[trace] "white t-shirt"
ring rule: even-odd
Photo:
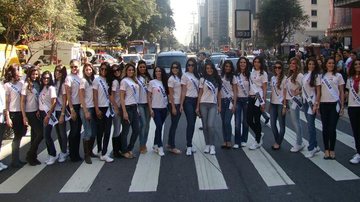
[[[98,96],[98,107],[109,107],[109,95],[108,91],[109,87],[106,81],[106,78],[100,76],[96,78],[95,78],[92,86],[94,90],[97,90]]]
[[[114,81],[113,79],[112,86],[112,93],[114,96],[115,101],[118,107],[120,106],[120,85],[119,81],[115,79]]]
[[[29,83],[27,82],[26,81],[22,87],[21,94],[21,95],[25,96],[25,112],[36,112],[39,108],[39,103],[38,99],[39,93],[37,89],[33,87],[32,90],[30,90],[28,89]]]
[[[239,98],[244,98],[249,96],[250,86],[249,80],[245,75],[241,74],[236,76],[235,77],[237,81],[237,85],[238,87],[237,96]]]
[[[260,70],[253,70],[250,74],[250,78],[254,85],[252,86],[250,86],[249,95],[254,95],[256,94],[255,90],[259,92],[262,97],[263,90],[262,89],[263,84],[268,82],[268,76],[266,72],[264,70],[262,75],[260,74]]]
[[[174,99],[174,104],[180,104],[181,88],[181,80],[180,78],[173,75],[174,76],[170,76],[170,78],[168,80],[168,87],[173,89],[174,93],[173,95]]]
[[[55,109],[55,111],[61,111],[61,110],[63,103],[63,96],[66,96],[65,83],[63,83],[62,87],[61,85],[61,89],[59,92],[59,88],[60,82],[59,80],[56,84],[55,88],[56,90],[57,95],[58,93],[57,98],[57,103]]]
[[[79,75],[71,74],[70,74],[66,77],[65,81],[65,85],[71,88],[71,100],[73,105],[80,104],[78,92],[79,92],[80,83],[81,79]]]
[[[350,81],[351,79],[351,84],[353,89],[354,82],[351,77],[347,80],[346,87],[349,91],[349,95],[348,104],[349,107],[360,107],[360,103],[359,102],[355,100],[355,97],[351,91],[350,85]],[[359,91],[357,94],[356,91],[354,91],[360,99],[360,91],[359,89]],[[360,89],[360,84],[360,82],[358,88]]]
[[[311,87],[310,84],[311,77],[311,73],[309,70],[309,72],[304,74],[302,81],[303,89],[305,89],[306,92],[308,96],[308,97],[312,97],[312,102],[315,103],[316,99],[316,86],[320,86],[321,84],[321,75],[317,75],[315,79],[315,87]],[[305,93],[305,92],[302,92],[302,96],[305,103],[305,100],[307,103],[307,99]]]
[[[56,92],[56,90],[54,86],[50,86],[48,87],[44,87],[41,91],[39,97],[39,109],[46,112],[50,110],[51,108],[51,99],[57,97]]]
[[[125,91],[125,105],[129,105],[138,104],[139,96],[139,85],[134,81],[130,78],[126,77],[127,78],[122,79],[120,85],[120,89],[121,91]]]
[[[334,76],[332,72],[328,72],[326,74],[322,76],[321,83],[321,97],[320,102],[336,102],[338,101],[340,97],[335,98],[329,91],[327,86],[326,86],[324,82],[324,79],[325,77],[336,94],[340,96],[339,89],[339,85],[344,85],[345,83],[341,74],[337,73]]]
[[[196,78],[193,73],[187,72],[185,72],[182,76],[181,80],[181,84],[186,86],[187,89],[186,94],[187,97],[197,98],[198,97],[199,79]]]
[[[283,104],[283,102],[282,102],[284,98],[283,93],[285,86],[286,82],[286,78],[284,77],[280,85],[280,90],[277,86],[277,76],[273,76],[270,83],[271,85],[271,98],[270,102],[273,104]]]
[[[23,83],[22,81],[19,81],[14,84],[10,82],[5,83],[4,86],[6,98],[6,100],[9,99],[10,101],[8,110],[11,112],[20,112],[21,110],[20,104],[21,98],[21,91]]]
[[[297,89],[301,89],[302,85],[302,81],[304,76],[303,75],[302,73],[298,73],[298,74],[295,80],[295,83],[292,82],[292,77],[290,77],[286,78],[286,82],[285,86],[286,90],[286,100],[291,100],[292,98],[290,94],[289,95],[289,91],[291,92],[296,90]]]
[[[152,93],[152,108],[166,108],[168,104],[168,100],[165,89],[161,81],[154,79],[149,82],[148,92],[151,93]]]
[[[234,75],[232,81],[233,82],[228,81],[225,76],[222,79],[222,85],[221,94],[222,98],[232,98],[234,94],[233,90],[233,86],[235,83],[235,85],[237,84],[237,80]]]
[[[142,104],[146,104],[147,102],[147,93],[148,83],[146,83],[145,78],[141,76],[138,76],[137,79],[138,79],[138,83],[140,87],[139,92],[140,90],[139,95],[139,102],[137,103]]]
[[[203,89],[203,93],[200,99],[200,103],[212,103],[216,104],[217,102],[217,96],[219,92],[218,91],[218,87],[215,88],[215,87],[211,82],[207,81],[206,82],[204,78],[200,78],[200,83],[199,88],[201,88]]]
[[[82,78],[81,81],[80,85],[80,89],[84,89],[84,96],[86,107],[86,108],[90,108],[94,107],[93,96],[93,88],[85,78]]]

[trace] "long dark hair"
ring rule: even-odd
[[[144,77],[146,82],[150,82],[148,81],[152,80],[152,78],[149,72],[148,71],[147,67],[146,66],[146,62],[143,60],[141,60],[138,62],[138,68],[140,66],[139,65],[143,64],[145,65],[145,69],[146,69],[144,74],[141,74],[139,68],[138,69],[137,67],[137,72],[137,76],[141,76]]]
[[[315,81],[318,76],[318,75],[320,72],[320,68],[315,58],[311,57],[307,59],[306,64],[304,68],[304,73],[307,73],[309,71],[308,66],[311,61],[313,62],[315,66],[313,71],[311,72],[310,79],[310,85],[311,87],[315,87]]]
[[[236,72],[239,76],[241,74],[241,70],[240,63],[241,60],[245,60],[246,62],[246,66],[244,74],[247,79],[249,79],[250,75],[250,67],[251,65],[248,59],[247,58],[242,56],[242,57],[239,58],[236,65]]]
[[[154,68],[153,74],[153,78],[156,79],[156,69],[160,69],[161,73],[161,81],[165,89],[167,95],[168,93],[169,95],[168,84],[167,86],[168,77],[164,68],[160,67],[155,67],[157,68]]]
[[[5,78],[4,83],[11,82],[12,79],[15,78],[16,74],[16,71],[20,71],[19,69],[19,65],[17,64],[13,64],[9,66],[6,70],[5,74]]]
[[[203,78],[211,82],[214,86],[218,88],[218,91],[220,91],[222,87],[222,82],[221,78],[217,72],[217,71],[214,64],[212,62],[208,62],[206,63],[205,64],[205,65],[203,73]],[[209,75],[206,71],[206,67],[209,66],[213,69],[213,74]]]
[[[85,79],[89,84],[90,85],[92,85],[92,83],[95,77],[95,71],[93,67],[90,63],[86,63],[85,65],[84,63],[83,70],[83,76]],[[89,76],[86,75],[85,71],[86,67],[90,67],[92,70],[92,74]]]
[[[296,70],[295,72],[289,69],[288,76],[289,79],[291,76],[291,82],[295,84],[296,83],[296,79],[299,73],[300,73],[301,65],[300,60],[298,58],[294,57],[290,59],[290,64],[293,61],[297,62],[296,63]]]
[[[28,84],[27,90],[31,91],[34,87],[35,82],[36,83],[40,85],[40,81],[39,76],[40,78],[40,73],[38,69],[34,66],[30,67],[27,71],[26,79],[25,80]],[[31,80],[31,76],[33,72],[37,72],[36,71],[38,72],[38,79],[37,77],[35,81],[33,81]]]
[[[226,80],[232,82],[233,80],[233,79],[235,72],[234,66],[231,60],[225,60],[221,68],[221,77],[225,77]],[[229,71],[231,72],[225,72],[225,67],[227,64],[230,65],[231,70]]]
[[[188,72],[188,64],[190,61],[193,62],[194,66],[192,67],[194,68],[193,73],[195,77],[199,79],[200,77],[197,66],[197,63],[195,58],[189,58],[186,63],[186,67],[185,72]]]
[[[260,74],[261,76],[264,72],[264,62],[262,58],[263,57],[257,56],[253,59],[253,66],[255,71],[255,67],[254,63],[257,59],[259,61],[260,65]]]
[[[274,75],[277,76],[278,77],[276,87],[279,89],[281,89],[281,85],[283,78],[284,80],[285,74],[284,67],[283,63],[279,60],[275,62],[274,66],[275,67],[275,65],[280,65],[281,67],[281,71],[280,75],[275,75],[276,74],[275,72],[275,68],[272,69],[274,69]]]
[[[62,86],[64,84],[66,76],[67,76],[67,72],[66,67],[61,65],[60,63],[58,66],[57,64],[54,70],[54,82],[57,83],[58,81],[60,82],[59,84],[59,88],[57,94],[59,96],[61,92]],[[62,68],[60,70],[61,76],[60,80],[57,79],[56,76],[56,72],[58,68]]]
[[[323,77],[327,72],[326,64],[327,64],[329,60],[333,60],[334,62],[334,70],[333,68],[332,72],[334,76],[337,72],[337,69],[335,65],[335,58],[333,57],[330,57],[326,58],[324,63],[323,64],[323,71],[324,69],[323,73]]]
[[[48,88],[49,86],[53,86],[54,84],[53,77],[50,71],[47,70],[43,72],[41,76],[41,80],[40,91],[42,91],[42,90],[45,86],[43,82],[43,79],[45,75],[49,75],[49,78],[48,83],[46,87]]]
[[[172,71],[172,69],[176,68],[174,66],[176,65],[176,67],[179,71],[178,73],[178,77],[181,78],[182,76],[182,71],[180,62],[176,61],[175,61],[171,64],[170,71],[170,76],[174,76],[175,78],[175,76]]]
[[[356,61],[360,61],[360,58],[357,57],[356,59],[352,61],[349,71],[349,77],[352,77],[356,75],[355,67],[355,63]]]

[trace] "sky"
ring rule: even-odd
[[[195,22],[197,22],[197,0],[170,0],[170,5],[174,13],[173,18],[175,22],[175,26],[176,28],[174,32],[174,34],[177,39],[181,44],[188,45],[191,40],[191,35],[193,28],[194,17],[193,17],[192,13],[195,13]]]

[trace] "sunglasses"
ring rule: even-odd
[[[45,80],[49,80],[51,78],[49,77],[44,77],[41,79]]]
[[[193,66],[194,67],[196,65],[192,64],[189,64],[187,65],[188,67]]]
[[[77,66],[70,66],[71,69],[75,69],[73,68],[77,69],[79,67]]]
[[[283,67],[279,66],[274,66],[274,69],[281,69]]]

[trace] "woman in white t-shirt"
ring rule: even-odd
[[[95,116],[96,116],[95,112],[93,96],[93,84],[95,77],[95,71],[91,64],[87,63],[83,67],[83,78],[81,79],[79,91],[79,98],[81,105],[80,116],[83,124],[84,132],[82,137],[83,139],[84,159],[87,164],[92,164],[91,157],[95,157],[92,152],[93,147],[92,143],[96,136],[96,125]]]
[[[99,76],[94,79],[92,87],[93,87],[93,97],[95,112],[96,114],[95,119],[97,131],[97,144],[98,152],[100,156],[100,160],[104,161],[108,163],[113,162],[113,158],[110,157],[107,153],[108,145],[110,138],[112,122],[112,117],[116,115],[111,105],[109,96],[111,92],[109,81],[111,71],[111,67],[109,63],[104,62],[100,64],[99,72]]]
[[[339,115],[343,115],[344,105],[344,81],[340,73],[336,73],[335,60],[334,58],[330,57],[325,60],[324,65],[324,71],[322,75],[321,82],[321,87],[320,110],[322,125],[322,129],[324,145],[325,152],[324,153],[324,159],[335,159],[335,154],[336,132],[336,128],[339,117]]]
[[[273,67],[274,75],[271,79],[270,83],[271,87],[270,106],[270,121],[272,132],[274,136],[275,142],[271,148],[274,150],[279,150],[281,146],[284,137],[285,131],[285,120],[286,108],[283,107],[285,103],[285,99],[286,95],[284,90],[286,81],[283,63],[280,61],[276,61]],[[279,123],[279,129],[277,126],[277,120]]]
[[[348,112],[353,134],[355,141],[356,153],[350,161],[350,163],[355,164],[356,164],[360,163],[360,115],[360,62],[360,58],[356,58],[352,63],[349,70],[349,76],[347,82],[346,87],[348,91]]]
[[[153,74],[154,79],[149,82],[148,93],[148,103],[150,111],[150,114],[154,121],[156,126],[155,133],[153,150],[161,156],[165,156],[164,155],[162,136],[162,129],[167,115],[168,99],[167,94],[168,96],[167,76],[165,70],[159,67],[155,67]]]
[[[199,75],[197,71],[197,64],[195,58],[189,58],[186,64],[186,68],[185,72],[181,78],[181,84],[182,88],[181,91],[180,112],[184,111],[186,118],[187,122],[186,133],[186,140],[187,144],[186,155],[191,156],[196,150],[194,146],[193,148],[192,141],[194,133],[196,118],[196,114],[195,110],[196,108],[199,90]]]
[[[146,66],[146,62],[144,60],[140,60],[138,63],[137,70],[137,75],[138,83],[140,87],[139,90],[139,94],[138,109],[140,117],[140,130],[139,135],[140,153],[144,154],[148,151],[146,145],[148,137],[150,124],[150,117],[151,119],[149,107],[147,99],[148,90],[148,85],[150,81],[152,79],[150,75]]]
[[[231,121],[232,117],[236,110],[237,96],[237,80],[235,77],[235,70],[233,64],[230,60],[225,60],[221,69],[222,88],[221,89],[221,104],[222,110],[221,108],[222,129],[224,142],[221,148],[225,148],[229,149],[232,148],[231,137],[232,139],[232,130]]]
[[[34,166],[42,163],[37,159],[37,148],[43,138],[43,127],[42,122],[39,118],[39,103],[38,98],[40,90],[40,83],[39,79],[40,75],[39,70],[34,67],[27,70],[27,73],[24,85],[22,86],[21,95],[21,108],[23,119],[23,124],[26,126],[31,126],[31,139],[32,139],[30,148],[26,155],[26,159],[30,166]]]
[[[48,71],[44,71],[41,76],[41,85],[39,97],[39,103],[40,117],[43,121],[44,131],[44,137],[46,144],[49,157],[45,162],[45,164],[50,165],[54,164],[58,157],[56,153],[54,142],[51,136],[52,128],[58,121],[53,113],[55,109],[57,96],[55,87],[53,85],[53,79],[52,74]]]
[[[120,135],[121,137],[121,153],[123,157],[130,159],[135,157],[132,151],[133,149],[139,133],[139,115],[137,106],[139,98],[139,87],[138,82],[136,77],[135,68],[134,64],[129,63],[125,65],[124,72],[124,76],[120,84],[120,99],[122,111],[122,126],[123,128]],[[132,133],[129,144],[127,138],[129,131],[131,125],[132,129]]]
[[[203,131],[206,145],[203,153],[210,153],[211,155],[215,155],[215,138],[216,132],[215,128],[216,122],[216,113],[221,113],[221,95],[222,81],[220,77],[217,73],[216,69],[213,63],[207,61],[204,68],[203,76],[200,80],[199,89],[199,98],[197,101],[196,113],[201,117],[203,127]]]
[[[317,61],[313,58],[309,58],[306,63],[304,70],[304,76],[302,82],[303,86],[302,87],[302,95],[304,106],[303,110],[306,117],[307,122],[307,126],[309,137],[308,153],[305,156],[308,158],[312,158],[316,153],[320,151],[320,149],[318,146],[316,135],[316,131],[315,124],[316,114],[319,108],[319,105],[321,93],[321,83],[320,68],[317,63]]]
[[[249,126],[255,134],[255,142],[248,149],[254,150],[260,148],[261,144],[261,126],[260,119],[261,113],[265,111],[266,92],[267,88],[268,76],[264,69],[264,65],[262,57],[255,57],[253,61],[253,65],[254,69],[250,74],[250,82],[249,99],[247,115],[247,122]]]
[[[65,82],[65,87],[67,100],[71,115],[70,124],[70,132],[68,137],[69,143],[69,152],[70,160],[73,162],[81,161],[82,159],[79,154],[79,150],[81,135],[80,135],[82,123],[80,117],[80,102],[78,93],[80,85],[81,78],[79,75],[80,65],[80,61],[73,59],[70,63],[71,73],[66,77]]]
[[[237,81],[237,97],[235,117],[235,143],[233,146],[234,149],[238,149],[240,146],[245,147],[248,139],[248,135],[249,127],[247,123],[247,116],[248,104],[250,85],[249,81],[250,73],[250,63],[246,57],[240,57],[236,65],[236,75],[235,77]]]
[[[169,108],[171,116],[171,125],[169,131],[168,139],[168,143],[167,148],[168,146],[169,151],[175,154],[180,154],[181,152],[180,150],[175,147],[175,137],[176,131],[181,115],[180,108],[181,86],[181,78],[182,74],[181,65],[179,62],[176,61],[171,64],[170,72],[170,76],[168,80],[169,96],[169,101],[170,103]]]
[[[290,150],[292,152],[298,152],[302,150],[304,146],[302,141],[303,133],[301,125],[300,114],[301,109],[303,104],[301,96],[303,75],[300,71],[301,71],[301,63],[299,59],[295,57],[290,59],[289,72],[286,81],[284,90],[286,94],[286,96],[284,108],[288,108],[290,115],[290,120],[293,124],[296,135],[296,142]]]
[[[4,85],[5,95],[5,107],[4,114],[6,119],[6,123],[8,127],[13,129],[14,133],[14,137],[12,143],[12,159],[11,166],[15,168],[20,168],[26,163],[21,161],[19,158],[20,143],[22,138],[26,132],[26,128],[23,123],[23,118],[22,116],[20,103],[21,97],[21,91],[23,83],[20,79],[20,75],[19,71],[20,67],[15,63],[6,69]]]

